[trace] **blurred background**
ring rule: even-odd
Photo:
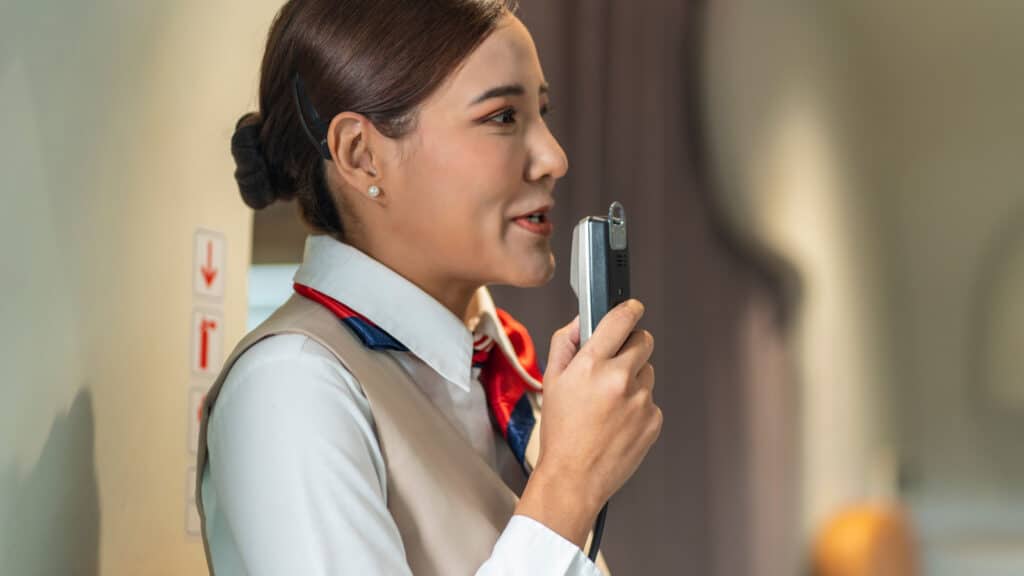
[[[583,215],[604,213],[612,199],[625,203],[631,223],[634,295],[648,304],[643,326],[656,335],[657,399],[666,417],[662,436],[639,471],[611,503],[603,548],[615,574],[748,575],[1024,575],[1024,303],[1023,71],[1024,3],[1006,0],[813,2],[809,0],[522,0],[520,16],[534,35],[553,95],[550,125],[570,157],[571,170],[556,190],[556,279],[533,291],[494,286],[495,301],[529,326],[543,360],[550,333],[575,315],[567,273],[570,227]],[[0,574],[203,574],[206,569],[192,502],[196,405],[222,360],[243,334],[287,297],[305,233],[291,204],[253,213],[243,205],[233,181],[229,142],[236,118],[254,108],[264,38],[281,0],[198,2],[0,0],[0,264],[4,273],[0,311]]]

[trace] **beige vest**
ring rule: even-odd
[[[361,386],[371,406],[378,441],[388,470],[387,506],[400,532],[409,565],[416,576],[446,576],[471,575],[487,560],[497,539],[514,512],[518,496],[480,456],[390,355],[366,347],[335,315],[322,306],[299,295],[295,295],[240,342],[230,356],[204,401],[199,439],[196,494],[208,564],[210,559],[202,498],[202,479],[207,459],[207,423],[228,371],[245,350],[264,338],[281,333],[299,333],[308,336],[332,352]],[[607,575],[607,568],[599,556],[599,565]]]

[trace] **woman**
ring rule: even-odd
[[[538,422],[540,375],[526,330],[491,302],[486,285],[540,286],[551,280],[555,266],[547,217],[555,182],[568,171],[566,156],[544,123],[548,96],[536,49],[511,0],[291,0],[272,24],[261,73],[259,112],[241,118],[232,143],[242,197],[255,210],[279,199],[296,199],[311,229],[292,299],[238,345],[204,403],[197,496],[211,571],[223,574],[599,574],[582,550],[602,504],[631,476],[660,432],[661,412],[653,403],[652,335],[635,327],[644,307],[634,299],[611,311],[581,350],[577,318],[553,334],[544,381],[542,428]],[[512,493],[516,470],[525,484],[519,499]]]

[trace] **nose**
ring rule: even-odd
[[[537,124],[538,128],[535,132],[536,136],[532,141],[530,147],[530,160],[527,170],[527,180],[534,182],[540,181],[546,178],[557,180],[565,176],[568,170],[568,159],[562,147],[543,121]]]

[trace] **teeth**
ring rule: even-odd
[[[532,222],[535,223],[541,223],[543,220],[543,215],[541,214],[533,214],[529,216],[528,215],[527,219]]]

